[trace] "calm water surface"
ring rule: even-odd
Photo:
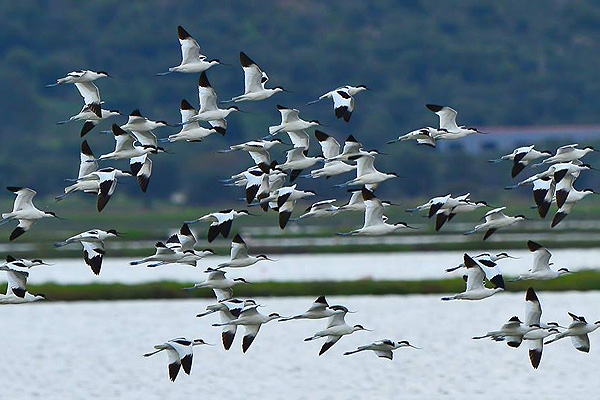
[[[535,394],[535,399],[595,398],[600,389],[597,373],[600,360],[600,333],[591,334],[592,351],[588,354],[574,351],[568,339],[546,346],[540,368],[537,372],[530,367],[526,347],[511,349],[504,344],[469,339],[501,325],[510,316],[524,314],[523,294],[503,293],[483,301],[442,303],[437,296],[362,296],[329,298],[331,304],[341,303],[358,312],[347,316],[350,324],[360,323],[375,332],[358,332],[344,338],[321,357],[317,355],[322,341],[304,342],[304,338],[323,328],[325,321],[271,322],[263,327],[247,354],[242,354],[239,336],[228,353],[219,344],[219,329],[210,326],[219,319],[215,314],[201,319],[193,317],[209,303],[205,300],[187,300],[45,303],[1,307],[4,343],[3,352],[6,367],[0,376],[6,395],[8,388],[18,388],[15,399],[139,399],[150,400],[206,398],[249,399],[516,399]],[[153,345],[177,336],[200,337],[218,346],[196,346],[191,377],[181,374],[175,383],[168,381],[166,353],[145,359],[142,354],[151,350]],[[545,319],[568,323],[567,310],[584,315],[591,321],[600,319],[600,292],[541,293]],[[344,357],[343,352],[380,338],[410,341],[422,350],[399,349],[391,362],[366,352]],[[262,312],[276,312],[287,315],[305,310],[313,298],[264,298]]]

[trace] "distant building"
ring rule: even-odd
[[[436,144],[440,149],[462,151],[473,153],[498,150],[509,151],[517,147],[534,144],[541,146],[549,142],[562,144],[579,143],[582,145],[591,143],[600,140],[600,125],[550,125],[546,126],[492,126],[478,128],[484,132],[489,134],[473,135],[457,140],[439,140]]]

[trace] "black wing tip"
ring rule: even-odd
[[[248,67],[256,63],[251,59],[242,51],[240,51],[239,55],[240,61],[240,65],[241,63],[242,67]]]
[[[243,353],[247,353],[245,352],[247,351],[254,340],[255,337],[253,336],[244,336],[243,338],[242,347]]]
[[[177,29],[178,33],[178,38],[182,40],[193,37],[180,25],[179,25]]]
[[[359,143],[353,135],[351,135],[353,134],[349,135],[346,139],[347,142],[352,142]]]
[[[135,109],[128,115],[133,116],[142,117],[142,115],[139,109]]]
[[[327,134],[317,129],[314,133],[317,140],[320,142],[327,140],[330,136]]]
[[[527,242],[527,246],[531,252],[534,252],[544,247],[540,245],[540,244],[531,240],[528,240]]]
[[[24,189],[23,187],[9,186],[7,186],[6,189],[14,193],[18,192],[20,190]]]
[[[24,298],[26,293],[26,290],[21,288],[11,288],[14,295],[20,298]]]
[[[186,223],[184,223],[180,229],[180,234],[187,236],[193,236],[193,234],[190,229],[188,224]]]
[[[222,332],[222,340],[223,346],[225,350],[229,350],[231,347],[233,343],[235,337],[235,333],[230,331],[224,331],[226,332]]]
[[[282,229],[284,229],[288,222],[290,218],[292,213],[288,211],[283,211],[279,212],[279,218],[278,216],[279,222],[279,227]]]
[[[314,301],[317,303],[324,304],[322,305],[328,306],[325,295],[321,295]]]
[[[80,132],[80,137],[83,137],[93,129],[96,125],[94,122],[90,121],[86,121],[82,127],[81,131]]]
[[[201,87],[211,87],[210,83],[207,77],[207,75],[205,71],[203,71],[200,75],[199,77],[198,84]]]
[[[232,241],[233,242],[241,244],[245,244],[244,240],[243,239],[239,233],[235,235]]]
[[[289,107],[286,107],[279,104],[277,104],[276,107],[278,110],[282,110],[289,109]]]
[[[121,128],[118,124],[114,123],[113,123],[111,127],[111,129],[114,135],[117,136],[124,135],[128,135],[128,132],[127,132]]]
[[[531,287],[529,287],[526,292],[526,296],[525,299],[526,301],[530,301],[539,302],[539,300],[533,288]]]
[[[364,186],[361,190],[361,195],[362,193],[363,200],[372,200],[377,197],[375,196],[373,191],[370,190],[365,187]]]
[[[531,362],[532,368],[537,369],[540,363],[542,356],[542,351],[535,349],[530,349],[529,352],[529,357]]]
[[[193,106],[185,99],[182,99],[180,103],[180,109],[183,110],[195,110]]]
[[[466,267],[468,268],[477,266],[477,264],[473,258],[471,257],[466,253],[464,253],[463,256],[463,260]]]
[[[426,104],[426,108],[434,112],[438,112],[444,107],[439,105],[433,104]]]
[[[12,232],[9,238],[9,241],[12,241],[24,234],[26,232],[23,228],[19,227],[16,227]]]

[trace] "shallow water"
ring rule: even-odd
[[[539,370],[531,369],[525,345],[513,350],[504,344],[470,338],[498,327],[513,315],[524,316],[523,294],[502,293],[480,302],[441,302],[438,295],[329,297],[330,304],[344,304],[358,313],[348,315],[347,323],[359,323],[375,332],[358,332],[343,338],[323,356],[317,356],[322,341],[302,341],[325,325],[324,321],[271,322],[263,327],[247,354],[242,354],[239,333],[230,351],[224,351],[219,342],[219,329],[210,326],[219,319],[216,315],[200,318],[193,317],[209,303],[205,300],[182,300],[46,303],[6,306],[0,308],[3,325],[5,367],[0,377],[4,389],[18,388],[17,399],[167,399],[224,397],[231,399],[443,399],[519,398],[536,393],[535,398],[555,399],[565,397],[576,399],[598,392],[597,367],[600,360],[600,333],[591,334],[591,354],[578,353],[566,339],[546,346]],[[539,295],[544,311],[544,319],[568,323],[567,310],[586,316],[590,321],[599,319],[600,292],[541,293]],[[181,373],[174,384],[168,380],[166,354],[143,358],[142,354],[152,350],[153,345],[178,336],[201,337],[217,346],[196,346],[191,377]],[[343,352],[381,338],[409,341],[422,349],[398,349],[392,362],[366,352],[344,357]],[[313,298],[263,298],[261,312],[288,315],[306,310]]]
[[[313,254],[309,255],[285,254],[275,256],[276,262],[263,261],[247,268],[228,269],[230,277],[244,277],[250,281],[300,281],[373,279],[378,280],[412,280],[445,278],[457,276],[461,271],[449,275],[443,271],[462,262],[463,252],[458,251],[440,252],[359,253],[355,254]],[[202,272],[207,266],[215,266],[229,258],[221,257],[209,257],[200,261],[197,268],[180,265],[170,265],[153,268],[141,266],[131,267],[128,262],[134,259],[112,258],[108,249],[109,256],[105,258],[100,276],[95,276],[81,259],[65,259],[45,260],[55,265],[48,267],[39,267],[32,271],[29,282],[35,284],[51,281],[64,284],[73,283],[105,282],[136,283],[165,280],[184,281],[200,281],[204,279]],[[566,267],[570,270],[595,269],[600,266],[600,249],[558,249],[552,251],[553,255],[554,268]],[[510,254],[521,258],[516,260],[508,259],[500,261],[500,267],[506,276],[515,276],[530,269],[533,258],[529,251],[509,251]],[[469,253],[474,255],[483,251],[473,251]]]

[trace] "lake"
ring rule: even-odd
[[[596,372],[600,361],[600,332],[591,333],[591,353],[576,352],[568,339],[546,346],[539,370],[531,369],[525,345],[515,349],[487,340],[471,340],[472,336],[498,328],[512,315],[524,316],[524,294],[502,293],[480,302],[441,302],[438,295],[332,297],[329,304],[343,304],[358,312],[347,316],[347,323],[359,323],[375,332],[358,332],[343,338],[320,358],[317,354],[323,341],[303,342],[304,338],[323,328],[325,321],[271,322],[263,327],[247,354],[242,354],[239,333],[230,351],[224,351],[219,342],[220,329],[211,326],[219,316],[193,317],[209,303],[204,299],[145,301],[51,302],[1,307],[6,367],[0,377],[6,392],[19,399],[70,399],[153,400],[225,397],[229,399],[442,399],[523,398],[535,394],[534,398],[594,398],[600,387]],[[600,292],[539,292],[545,319],[568,323],[567,310],[586,316],[590,322],[599,319]],[[191,377],[181,373],[174,384],[168,380],[166,353],[143,359],[142,354],[152,350],[153,345],[178,336],[202,338],[216,346],[196,346]],[[343,357],[342,352],[381,338],[409,341],[422,349],[398,349],[392,361],[377,358],[371,351]],[[258,298],[263,313],[277,312],[286,315],[304,311],[314,298]]]
[[[451,274],[445,273],[445,269],[459,264],[462,260],[463,251],[446,251],[440,252],[357,253],[351,254],[287,254],[275,255],[276,262],[264,261],[246,268],[230,269],[229,277],[243,277],[251,281],[310,281],[327,280],[338,281],[363,279],[388,280],[413,280],[447,278],[461,275],[461,270]],[[142,266],[129,267],[129,261],[135,259],[111,258],[109,249],[105,258],[100,276],[95,276],[84,263],[82,258],[45,260],[55,265],[48,267],[38,267],[32,271],[29,282],[35,284],[53,281],[59,283],[119,282],[128,284],[167,280],[191,282],[204,280],[203,271],[207,267],[216,265],[229,259],[221,256],[208,257],[200,261],[197,268],[181,265],[170,265],[153,268]],[[553,255],[554,268],[566,267],[570,270],[595,269],[600,265],[600,249],[557,249],[552,251]],[[533,257],[528,250],[516,250],[508,253],[521,258],[501,260],[500,267],[506,276],[515,276],[531,267]],[[468,252],[475,255],[485,250]]]

